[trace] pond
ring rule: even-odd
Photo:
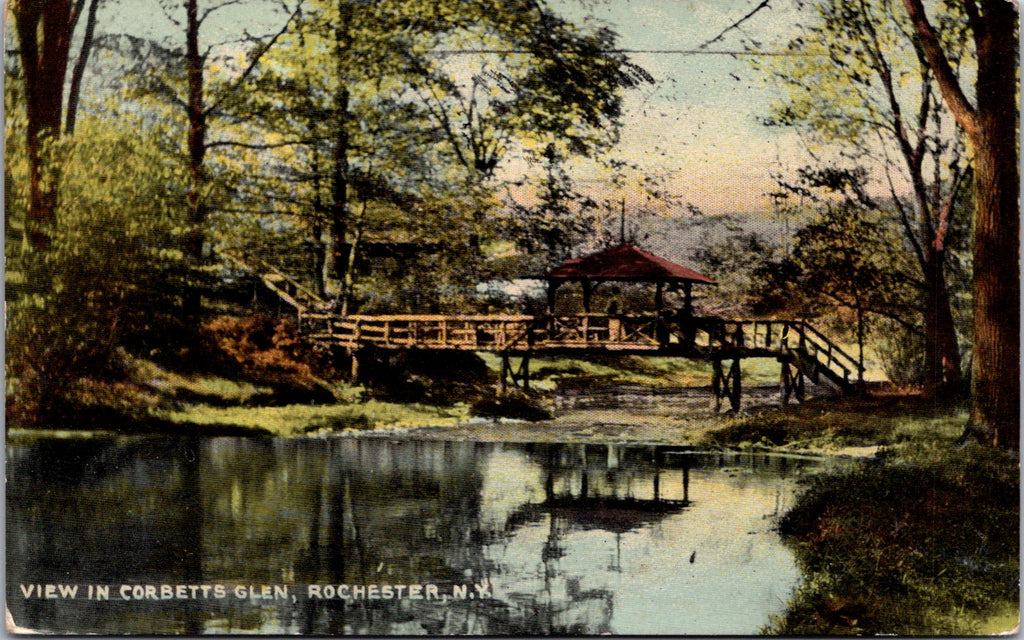
[[[10,440],[7,449],[7,602],[16,623],[27,628],[68,633],[479,634],[752,634],[782,610],[799,576],[793,557],[774,531],[775,518],[793,503],[797,478],[822,468],[821,460],[763,454],[708,452],[661,446],[390,441],[377,438],[265,439],[178,439],[140,437]]]

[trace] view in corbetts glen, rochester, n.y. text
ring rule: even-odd
[[[6,480],[6,618],[8,631],[69,634],[552,635],[965,635],[1010,632],[1019,620],[1019,284],[1017,8],[1001,0],[11,0],[5,14]]]

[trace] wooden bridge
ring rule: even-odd
[[[357,368],[359,355],[370,350],[445,350],[493,352],[502,355],[501,383],[530,388],[529,366],[530,356],[591,353],[612,353],[626,355],[670,356],[711,361],[713,369],[712,388],[718,408],[726,398],[734,410],[740,405],[740,361],[745,358],[774,358],[781,363],[781,388],[783,403],[791,397],[803,400],[805,379],[832,387],[842,393],[852,392],[863,379],[863,370],[858,361],[809,324],[800,320],[734,320],[667,313],[658,314],[488,315],[342,315],[334,311],[330,302],[267,263],[224,253],[233,265],[256,275],[295,311],[300,335],[309,341],[346,349]],[[511,355],[521,359],[518,372],[509,365]],[[724,361],[732,361],[727,370]]]

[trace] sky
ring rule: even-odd
[[[772,174],[806,164],[809,158],[795,133],[768,128],[758,122],[770,112],[772,100],[780,98],[778,92],[761,81],[746,56],[639,53],[630,55],[631,60],[645,69],[657,80],[655,85],[631,93],[626,100],[626,115],[619,154],[642,165],[665,170],[676,193],[708,214],[762,212],[771,206],[765,194],[773,189]],[[609,0],[591,7],[591,12],[619,33],[622,49],[696,50],[756,8],[761,0]],[[777,49],[772,43],[787,41],[794,34],[800,15],[793,0],[771,0],[768,6],[702,50],[713,51],[742,51],[744,40],[758,40],[766,50]],[[567,0],[568,15],[581,10],[579,3]]]

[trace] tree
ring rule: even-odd
[[[209,136],[211,126],[238,118],[233,112],[247,83],[267,52],[288,28],[301,9],[301,0],[292,6],[285,1],[277,4],[279,23],[260,36],[244,31],[239,39],[229,42],[203,42],[203,27],[212,16],[238,4],[235,0],[218,0],[211,2],[185,0],[182,4],[164,0],[161,7],[170,23],[182,32],[179,40],[170,36],[161,42],[130,36],[106,38],[106,47],[125,49],[134,97],[147,108],[164,109],[164,117],[181,123],[189,180],[187,203],[189,213],[188,232],[182,236],[183,250],[195,268],[203,264],[211,196],[217,186],[212,180],[208,156],[211,147]],[[199,297],[197,288],[186,297],[185,305],[191,313],[198,311]]]
[[[810,4],[819,19],[788,44],[788,49],[813,55],[790,57],[770,67],[763,65],[788,92],[787,102],[775,112],[772,123],[801,126],[820,142],[840,145],[841,154],[881,169],[903,228],[907,246],[916,259],[921,274],[927,380],[929,390],[957,387],[961,379],[959,347],[947,276],[950,230],[956,223],[951,213],[971,172],[964,158],[962,141],[935,91],[935,73],[911,37],[907,18],[894,12],[890,2],[822,0]],[[948,43],[957,65],[967,56],[962,35],[956,28],[957,14],[947,11],[942,14],[943,24],[950,25]],[[904,198],[899,190],[906,184],[912,197]]]
[[[550,10],[532,2],[502,3],[479,1],[426,6],[411,0],[393,0],[365,5],[346,2],[310,2],[255,77],[261,91],[249,100],[248,131],[237,137],[239,149],[261,149],[246,162],[249,174],[258,173],[277,206],[264,212],[270,216],[285,212],[309,232],[312,245],[322,248],[322,273],[339,282],[343,308],[347,309],[360,239],[387,220],[391,228],[387,235],[433,247],[440,244],[449,267],[476,269],[482,259],[482,248],[494,227],[487,218],[498,208],[496,174],[505,158],[515,151],[554,145],[560,157],[596,152],[614,140],[622,91],[639,77],[612,48],[613,34],[603,29],[596,34],[555,17]],[[544,38],[535,34],[541,21],[551,28]],[[422,219],[426,211],[441,218],[433,225]],[[288,162],[265,162],[276,155]],[[358,193],[374,194],[368,203]]]
[[[85,30],[83,34],[81,46],[73,68],[67,103],[65,126],[65,133],[69,135],[73,134],[76,121],[83,77],[94,44],[99,0],[89,0]],[[76,0],[76,12],[80,12],[86,0]]]
[[[1019,202],[1017,68],[1017,46],[1018,14],[1013,3],[1003,0],[962,0],[973,40],[977,62],[974,103],[968,98],[958,77],[942,33],[931,24],[921,0],[903,0],[919,43],[933,70],[943,98],[969,139],[974,156],[976,193],[974,257],[974,353],[972,371],[973,425],[988,443],[1019,448],[1020,373],[1019,368],[1019,323],[1020,295],[1019,272]]]
[[[118,120],[124,127],[110,130],[107,119],[79,118],[77,136],[61,139],[56,168],[64,176],[48,251],[19,250],[17,239],[29,226],[28,159],[25,149],[12,141],[25,124],[9,109],[5,204],[7,243],[7,379],[14,401],[13,420],[49,424],[60,416],[80,377],[108,375],[116,369],[119,346],[154,356],[172,353],[190,333],[176,312],[184,274],[179,232],[184,222],[184,190],[173,186],[185,184],[180,165],[161,143],[162,132],[141,135],[140,120],[122,115]]]
[[[597,203],[574,190],[570,177],[563,166],[564,159],[557,151],[554,144],[548,144],[542,153],[544,172],[533,196],[536,200],[532,205],[511,200],[510,225],[505,232],[525,254],[534,258],[536,263],[531,266],[534,271],[548,269],[570,257],[571,250],[594,233]]]
[[[11,4],[18,38],[20,61],[25,81],[25,106],[27,114],[26,149],[29,165],[29,191],[28,236],[33,247],[45,251],[49,246],[56,216],[57,198],[57,176],[51,172],[45,176],[48,145],[60,137],[65,78],[71,41],[77,16],[71,0],[17,0]]]
[[[804,293],[818,296],[826,302],[850,309],[855,314],[859,364],[863,370],[867,314],[873,313],[893,321],[915,333],[921,333],[913,321],[918,283],[913,283],[913,274],[905,253],[892,251],[893,235],[898,234],[884,214],[860,206],[853,201],[824,205],[819,219],[798,230],[792,260],[799,268],[797,285]]]

